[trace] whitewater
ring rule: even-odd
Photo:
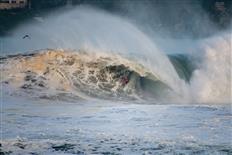
[[[1,139],[0,152],[6,154],[153,154],[230,154],[232,150],[231,145],[231,105],[232,101],[231,86],[232,72],[231,29],[203,39],[192,40],[192,47],[185,53],[172,52],[168,54],[144,30],[127,18],[94,8],[84,6],[80,6],[64,12],[60,10],[45,17],[39,21],[29,21],[12,32],[11,36],[1,38],[0,74],[1,92]],[[25,34],[29,34],[30,38],[22,39]]]

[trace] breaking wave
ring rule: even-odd
[[[216,37],[198,41],[197,45],[191,54],[179,54],[165,55],[163,51],[159,48],[151,38],[129,21],[117,16],[102,11],[84,7],[80,7],[76,9],[63,14],[56,17],[50,16],[44,19],[42,23],[30,24],[20,28],[12,34],[13,39],[5,38],[6,45],[6,52],[15,50],[24,51],[51,48],[46,50],[42,50],[25,54],[25,51],[17,55],[1,56],[1,82],[4,86],[5,90],[11,89],[8,93],[18,94],[25,93],[36,97],[50,99],[77,99],[110,99],[121,100],[125,99],[140,100],[149,100],[161,102],[196,103],[231,103],[231,32],[220,34]],[[20,37],[27,33],[31,35],[31,39],[25,40]],[[18,46],[11,46],[13,43]],[[12,87],[17,89],[12,91]],[[61,26],[60,23],[66,23]]]
[[[205,45],[201,50],[205,49],[204,57],[198,58],[192,58],[184,54],[169,55],[169,59],[176,71],[188,90],[181,96],[177,90],[173,89],[171,85],[147,67],[132,59],[126,58],[118,54],[110,54],[105,52],[95,51],[90,51],[86,49],[81,49],[77,51],[50,49],[38,51],[31,53],[4,56],[0,58],[1,62],[1,82],[5,87],[14,88],[13,92],[11,88],[10,93],[17,94],[30,94],[30,96],[46,99],[96,99],[125,100],[123,99],[136,100],[150,100],[162,102],[173,102],[181,100],[185,102],[218,103],[231,103],[230,88],[231,77],[230,66],[230,48],[223,48],[222,52],[218,53],[219,46],[215,44],[214,48],[207,48]],[[229,42],[224,38],[220,44],[224,47],[229,47]]]
[[[1,58],[1,65],[2,63],[1,71],[2,73],[1,82],[7,85],[16,87],[25,92],[38,95],[37,97],[44,98],[51,98],[55,96],[69,95],[84,99],[94,97],[108,99],[120,98],[135,99],[153,98],[161,99],[172,91],[174,93],[171,87],[145,66],[134,61],[122,57],[116,54],[99,53],[88,52],[84,50],[75,51],[55,50],[46,50],[35,53],[14,55]]]

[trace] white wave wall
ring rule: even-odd
[[[70,10],[62,11],[64,10],[58,11],[44,18],[42,21],[33,23],[29,22],[16,30],[10,38],[5,38],[5,50],[8,54],[11,51],[17,51],[24,52],[30,50],[35,50],[47,48],[75,49],[79,49],[83,48],[94,52],[99,51],[115,53],[137,62],[141,64],[151,71],[158,79],[166,83],[174,90],[180,94],[181,94],[178,86],[183,83],[178,76],[174,68],[167,57],[164,52],[160,51],[152,40],[147,35],[126,19],[120,17],[98,9],[84,6],[80,6]],[[30,39],[21,39],[26,34],[30,35]]]
[[[200,40],[197,45],[195,40],[189,40],[194,57],[197,57],[197,68],[194,72],[189,85],[179,78],[174,68],[165,54],[150,37],[144,32],[139,29],[128,20],[104,11],[84,6],[80,6],[69,10],[60,10],[47,16],[38,21],[30,21],[14,31],[11,36],[3,39],[3,43],[2,54],[13,54],[10,52],[24,52],[47,48],[76,49],[86,49],[86,51],[91,51],[95,53],[102,52],[115,53],[142,64],[162,81],[169,85],[175,91],[173,102],[212,103],[232,103],[231,94],[231,32],[224,33],[208,39]],[[180,46],[187,46],[184,44],[177,44],[174,53],[179,51]],[[21,39],[26,34],[30,35],[30,39]],[[169,46],[170,42],[163,40],[163,44]],[[185,52],[189,55],[189,50]]]
[[[201,41],[198,50],[199,51],[195,51],[195,55],[199,58],[196,58],[200,60],[197,65],[198,69],[194,71],[190,84],[190,90],[193,102],[204,103],[232,103],[232,91],[231,93],[232,85],[232,35],[231,31],[229,31],[211,38],[207,39]]]

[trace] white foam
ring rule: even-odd
[[[194,71],[193,76],[191,80],[190,86],[190,90],[192,95],[193,101],[203,103],[232,103],[231,92],[231,86],[232,88],[231,82],[232,78],[231,73],[232,66],[231,64],[232,58],[231,56],[232,52],[231,43],[232,45],[231,38],[231,32],[201,41],[201,45],[197,54],[201,58],[201,62],[198,65],[198,69]]]
[[[165,54],[158,49],[156,45],[148,36],[127,20],[103,11],[85,7],[78,7],[70,11],[70,9],[64,13],[55,13],[52,15],[42,18],[45,20],[41,23],[29,23],[20,27],[14,32],[10,38],[5,38],[4,45],[4,51],[8,52],[11,51],[20,51],[24,52],[30,50],[36,50],[46,48],[77,49],[83,48],[92,48],[111,53],[116,53],[136,61],[152,71],[160,79],[169,85],[173,89],[178,89],[175,91],[179,92],[179,86],[180,80],[174,68]],[[25,34],[29,34],[31,39],[21,39]]]

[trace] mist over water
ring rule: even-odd
[[[119,15],[115,15],[109,12],[87,6],[79,6],[67,11],[58,10],[54,13],[37,21],[30,21],[15,30],[10,37],[3,38],[3,55],[18,52],[24,53],[25,52],[48,48],[55,49],[65,49],[76,50],[83,49],[89,52],[98,53],[118,54],[125,58],[136,62],[142,65],[153,74],[156,78],[169,86],[173,91],[176,97],[172,102],[194,102],[215,103],[222,102],[231,103],[231,69],[230,71],[231,61],[230,39],[231,31],[217,34],[207,39],[193,39],[191,34],[179,31],[176,36],[180,36],[180,33],[186,34],[187,38],[184,39],[176,38],[169,34],[165,33],[165,29],[150,29],[150,25],[156,21],[150,21],[145,18],[144,24],[141,23],[140,16],[136,16],[135,20]],[[189,83],[179,77],[173,65],[169,60],[166,54],[170,54],[174,55],[180,53],[192,56],[191,62],[196,68],[191,78]],[[209,19],[203,24],[206,29],[215,30],[216,28],[211,25]],[[143,7],[142,15],[148,15],[143,17],[149,17],[149,12],[151,9],[144,10],[147,6]],[[203,21],[206,17],[198,19],[196,15],[193,20]],[[29,34],[30,38],[22,39],[25,34]],[[199,29],[199,33],[204,31],[203,29]],[[128,6],[128,10],[132,9]]]
[[[232,154],[231,137],[232,69],[232,54],[231,45],[232,27],[228,27],[222,31],[211,22],[198,3],[187,3],[177,0],[175,4],[169,0],[158,1],[164,4],[152,6],[153,0],[134,1],[126,4],[131,1],[118,0],[116,4],[116,10],[99,9],[88,6],[73,7],[69,6],[53,11],[46,15],[36,16],[29,20],[10,32],[8,36],[0,37],[0,83],[1,125],[0,154],[102,154],[131,154],[135,155],[148,154],[201,154]]]
[[[193,76],[190,82],[190,86],[191,94],[198,100],[205,103],[231,103],[232,101],[231,91],[232,69],[231,71],[232,61],[231,38],[232,34],[231,31],[218,35],[208,39],[202,40],[200,43],[199,53],[195,53],[195,55],[201,62],[197,64],[198,68],[194,71]]]

